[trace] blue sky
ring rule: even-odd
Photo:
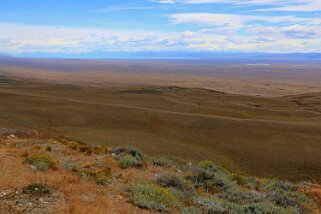
[[[0,0],[0,53],[18,54],[25,53],[51,53],[78,54],[99,51],[113,52],[118,51],[132,52],[149,51],[183,51],[250,52],[290,53],[295,52],[321,52],[321,0],[135,0],[116,0],[27,0]]]

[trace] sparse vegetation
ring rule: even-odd
[[[173,165],[173,161],[167,158],[163,157],[156,157],[158,158],[153,158],[152,161],[153,165],[163,167],[169,167]]]
[[[187,193],[191,193],[193,190],[193,188],[182,178],[177,175],[170,173],[162,173],[156,175],[156,181],[160,186],[165,187],[175,188],[183,192]]]
[[[51,188],[44,184],[38,183],[34,183],[23,187],[22,192],[29,195],[41,197],[42,195],[49,194],[51,192]]]
[[[143,162],[138,160],[134,157],[130,155],[123,155],[119,160],[119,166],[124,169],[129,168],[134,168],[132,167],[139,168],[143,168]]]
[[[151,183],[133,183],[127,186],[127,191],[129,192],[130,196],[130,201],[134,204],[140,207],[163,212],[168,212],[172,210],[174,208],[178,206],[179,202],[176,196],[172,193],[170,189],[163,188],[155,185]]]
[[[101,185],[105,186],[109,185],[113,183],[113,179],[110,177],[103,175],[97,175],[96,178],[96,183]]]
[[[200,208],[193,206],[191,207],[187,207],[182,209],[181,214],[203,214],[203,210]]]
[[[226,168],[217,165],[210,161],[203,161],[196,165],[171,163],[180,167],[154,167],[150,164],[152,159],[131,148],[117,149],[115,153],[98,152],[99,148],[94,147],[94,155],[88,155],[87,151],[82,152],[69,146],[75,143],[62,139],[61,144],[56,140],[54,145],[50,145],[48,141],[34,141],[30,139],[16,147],[19,140],[15,138],[5,139],[0,137],[4,142],[0,144],[0,152],[9,150],[13,153],[5,152],[1,153],[5,159],[1,164],[12,163],[3,167],[7,171],[0,179],[0,213],[2,204],[6,204],[5,210],[15,206],[17,213],[22,211],[19,206],[35,209],[35,213],[42,213],[44,208],[54,206],[56,210],[60,206],[64,206],[64,213],[79,213],[84,207],[89,206],[85,210],[87,214],[93,210],[103,213],[111,207],[121,213],[130,211],[140,213],[142,208],[157,212],[189,214],[198,214],[202,213],[209,214],[217,213],[246,214],[271,214],[314,213],[317,209],[314,201],[303,193],[308,191],[312,183],[303,183],[297,184],[286,181],[252,177],[246,177],[231,173]],[[58,159],[61,164],[58,170],[50,171],[50,173],[35,173],[28,167],[21,163],[21,157],[24,157],[24,163],[28,163],[38,170],[44,170],[57,167]],[[45,146],[55,147],[50,151],[42,149],[47,154],[28,155],[34,153],[34,146]],[[13,164],[19,165],[19,171],[8,167]],[[79,147],[87,148],[85,144],[76,142]],[[117,206],[109,205],[112,197]],[[118,166],[122,168],[133,168],[130,170],[121,170]],[[21,181],[21,176],[27,178]],[[313,199],[317,201],[314,192]],[[13,176],[9,180],[8,174]],[[138,169],[145,166],[144,170]],[[52,200],[57,205],[52,205]],[[6,189],[9,183],[10,189]]]
[[[202,187],[206,189],[208,191],[213,191],[213,189],[218,188],[224,190],[222,189],[227,189],[235,187],[237,187],[237,184],[233,177],[225,168],[215,165],[213,162],[209,161],[202,161],[204,162],[200,162],[198,167],[194,169],[192,173],[186,177],[188,179],[194,182],[197,187]]]
[[[143,156],[142,152],[138,149],[130,147],[118,147],[114,149],[113,148],[112,153],[117,156],[122,156],[120,155],[126,154],[131,156],[135,158],[135,159],[139,161],[143,161],[144,156]]]
[[[56,167],[56,161],[52,158],[50,156],[43,154],[39,154],[41,155],[34,155],[26,157],[24,160],[25,163],[28,163],[33,166],[38,170],[40,171],[44,171],[50,169],[55,169]]]

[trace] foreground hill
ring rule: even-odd
[[[99,214],[110,213],[156,213],[160,212],[189,214],[214,213],[275,214],[284,213],[319,213],[321,204],[321,185],[306,182],[302,183],[293,183],[278,180],[243,176],[231,173],[225,168],[210,161],[202,161],[197,164],[175,162],[167,158],[146,156],[137,149],[126,147],[109,148],[104,145],[98,145],[94,146],[62,137],[55,137],[35,130],[31,131],[21,131],[5,129],[1,129],[0,142],[0,163],[2,174],[0,178],[0,213],[4,214],[15,213],[71,213],[80,214],[95,213]]]
[[[266,177],[277,177],[281,179],[321,181],[321,94],[317,93],[273,98],[267,97],[248,96],[225,93],[205,89],[168,86],[146,86],[105,88],[101,87],[87,87],[39,82],[27,80],[2,78],[0,85],[0,126],[6,127],[39,129],[61,134],[92,144],[104,144],[112,146],[130,145],[144,150],[148,155],[163,155],[180,160],[198,161],[208,159],[227,167],[235,172],[250,175]]]

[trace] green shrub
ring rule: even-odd
[[[25,163],[28,163],[33,166],[37,168],[36,169],[40,171],[44,171],[50,168],[53,169],[57,168],[56,167],[56,161],[49,156],[44,154],[40,155],[35,155],[27,157],[24,160]]]
[[[224,168],[216,165],[213,162],[209,161],[204,161],[200,163],[198,167],[194,169],[193,173],[186,178],[194,182],[197,187],[202,187],[206,189],[207,191],[212,189],[216,187],[221,189],[224,190],[238,186],[232,175]]]
[[[144,166],[142,161],[138,161],[137,159],[130,155],[126,155],[122,156],[119,160],[119,166],[124,169],[129,168],[134,168],[132,167],[139,168],[143,168],[143,166]]]
[[[46,194],[49,194],[51,191],[51,187],[50,189],[47,185],[38,183],[34,183],[29,185],[28,185],[24,187],[23,186],[22,192],[26,194],[28,194],[34,196],[38,196],[40,197]]]
[[[159,158],[153,158],[152,161],[153,165],[156,166],[164,167],[168,167],[172,166],[173,162],[170,160],[166,158],[162,157],[157,157]]]
[[[177,198],[170,189],[163,188],[150,183],[134,183],[127,186],[127,190],[130,194],[130,202],[139,207],[157,211],[164,212],[170,212],[171,210],[179,205],[179,202]]]
[[[175,188],[181,191],[186,193],[188,192],[192,192],[193,190],[193,188],[183,179],[177,175],[176,174],[168,173],[162,173],[156,175],[156,181],[160,186],[165,187]]]

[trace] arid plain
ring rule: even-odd
[[[166,156],[180,160],[194,161],[210,159],[238,173],[250,175],[296,180],[307,179],[321,181],[321,64],[266,62],[262,63],[240,62],[231,62],[168,60],[148,60],[142,61],[128,60],[37,60],[9,58],[3,57],[0,61],[0,127],[38,129],[60,134],[93,144],[102,143],[109,145],[128,145],[140,148],[147,154]]]

